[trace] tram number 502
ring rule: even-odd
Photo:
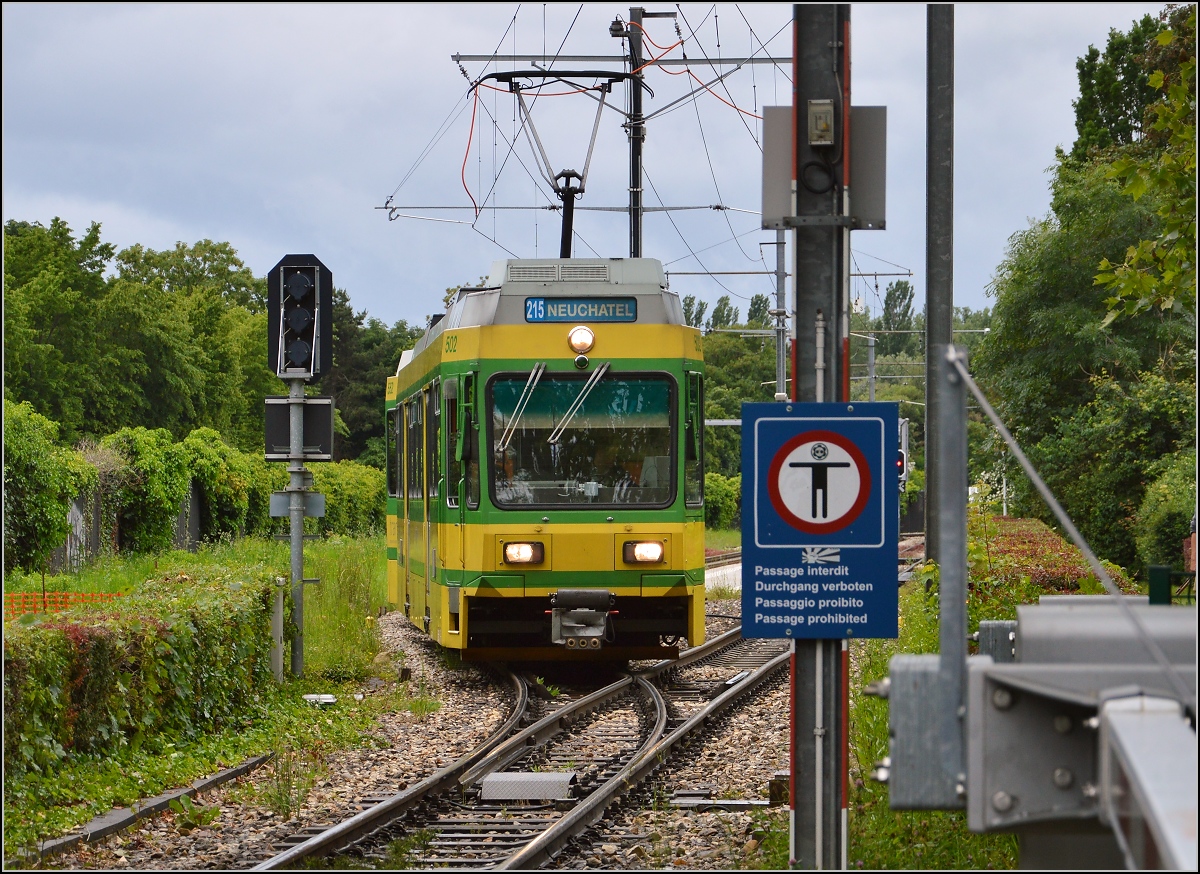
[[[446,335],[444,347],[446,353],[451,353],[456,352],[457,346],[457,335],[452,334],[447,336]]]
[[[527,322],[543,321],[545,318],[545,298],[527,298],[525,302],[525,318]]]

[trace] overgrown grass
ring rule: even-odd
[[[330,538],[305,547],[305,576],[322,580],[318,585],[305,586],[304,599],[306,673],[335,680],[360,679],[366,676],[379,647],[377,620],[381,609],[387,605],[386,557],[384,536],[370,538]]]
[[[717,529],[705,527],[705,549],[725,550],[741,548],[741,529]]]
[[[869,779],[874,763],[888,755],[888,701],[862,695],[861,690],[868,683],[887,675],[890,657],[902,653],[932,653],[938,650],[937,602],[933,591],[927,594],[920,580],[903,585],[900,592],[900,633],[898,639],[864,639],[851,641],[850,717],[849,860],[850,868],[881,869],[916,869],[1013,868],[1016,864],[1016,840],[1012,835],[974,834],[967,829],[965,813],[956,811],[891,811],[886,786]]]
[[[84,823],[115,806],[128,807],[145,798],[187,785],[196,779],[276,749],[286,756],[291,773],[277,775],[280,792],[291,789],[289,816],[297,805],[297,783],[311,782],[313,763],[338,750],[377,744],[372,731],[378,714],[408,707],[410,700],[404,687],[354,700],[358,685],[300,679],[287,681],[266,697],[261,713],[230,729],[185,742],[156,737],[135,750],[127,748],[107,757],[81,757],[48,774],[6,775],[4,785],[4,858],[12,861],[21,852]],[[317,691],[334,693],[339,703],[319,710],[320,717],[301,696]],[[276,808],[272,797],[260,797],[262,806]]]
[[[305,543],[305,577],[321,579],[321,584],[304,586],[305,674],[335,680],[364,678],[379,647],[376,622],[381,608],[387,604],[385,540],[382,535],[362,538],[333,537]],[[290,544],[255,537],[204,545],[195,553],[176,550],[155,555],[105,556],[76,573],[49,574],[45,579],[46,591],[71,592],[128,592],[141,580],[185,573],[194,576],[199,569],[236,568],[241,573],[267,572],[286,578],[290,577]],[[4,592],[41,592],[42,576],[17,571],[4,578]]]
[[[227,730],[186,741],[165,737],[148,738],[138,749],[127,748],[108,756],[78,757],[51,774],[6,775],[4,786],[4,855],[7,860],[49,838],[55,837],[115,806],[127,806],[270,750],[282,753],[281,759],[271,766],[259,802],[286,817],[300,805],[325,756],[337,750],[376,743],[371,730],[379,713],[405,708],[422,717],[441,706],[425,687],[410,690],[406,685],[354,701],[361,680],[376,672],[373,661],[379,650],[377,617],[387,598],[383,536],[363,539],[337,538],[305,543],[305,577],[322,579],[321,585],[305,586],[305,679],[287,679],[280,687],[269,689],[259,712]],[[205,547],[195,554],[176,552],[126,558],[107,557],[79,572],[46,577],[47,591],[126,592],[145,579],[220,567],[289,575],[288,544],[249,538]],[[41,591],[41,576],[16,574],[5,580],[5,591]],[[301,696],[317,692],[337,695],[338,705],[317,712]],[[395,680],[394,671],[383,678]]]

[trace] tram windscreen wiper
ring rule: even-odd
[[[547,443],[556,444],[560,438],[567,425],[582,406],[589,394],[593,390],[609,367],[609,362],[603,362],[587,381],[576,398],[568,409],[562,420],[557,424],[548,439]]]
[[[522,414],[538,382],[544,373],[547,365],[543,362],[538,362],[534,366],[529,378],[514,408],[513,413],[497,447],[497,452],[503,452],[507,447],[513,436],[516,425]]]

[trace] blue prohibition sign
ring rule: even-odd
[[[898,407],[897,403],[761,403],[742,405],[742,620],[744,637],[823,639],[858,637],[895,637],[898,631],[897,549],[899,525],[899,481],[894,462],[898,445]]]

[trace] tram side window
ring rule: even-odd
[[[443,383],[443,391],[446,403],[445,409],[447,439],[443,450],[446,463],[447,476],[445,486],[447,507],[456,508],[459,504],[459,488],[462,468],[459,454],[460,428],[460,414],[461,408],[458,398],[458,382],[456,376]]]
[[[408,420],[406,482],[410,511],[414,503],[419,505],[423,496],[424,486],[421,478],[423,458],[422,445],[422,421],[420,395],[418,394],[408,405]]]
[[[398,448],[400,442],[399,421],[400,406],[395,406],[387,412],[386,429],[386,464],[388,495],[392,497],[398,497],[400,493],[400,477],[401,459]]]
[[[476,378],[473,373],[464,378],[463,396],[464,400],[462,408],[464,417],[462,425],[463,431],[463,459],[467,464],[466,479],[466,498],[468,507],[474,509],[478,508],[480,499],[480,466],[478,446],[478,435],[475,422]]]
[[[430,387],[426,394],[427,407],[426,462],[426,485],[428,493],[431,498],[439,497],[439,476],[441,467],[438,455],[439,447],[440,425],[439,383],[435,381]]]
[[[704,431],[703,378],[699,373],[687,373],[687,395],[684,457],[685,501],[688,506],[700,506],[703,502],[704,457],[703,435]]]

